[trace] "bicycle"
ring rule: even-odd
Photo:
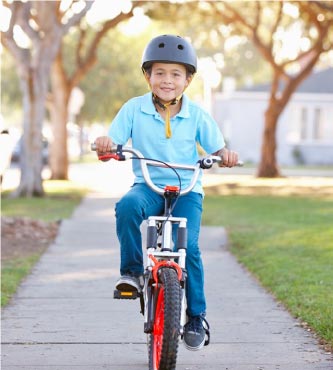
[[[211,155],[200,160],[194,165],[171,164],[152,159],[146,158],[137,150],[127,146],[117,145],[112,148],[110,153],[99,156],[99,160],[114,159],[121,161],[128,159],[135,159],[140,160],[141,170],[145,181],[152,190],[163,196],[165,200],[164,211],[162,215],[150,216],[147,221],[146,259],[144,273],[144,281],[142,291],[114,291],[114,299],[140,299],[141,312],[144,317],[144,331],[148,336],[148,348],[149,370],[174,370],[176,365],[179,341],[183,336],[186,319],[186,272],[185,265],[186,261],[187,233],[186,218],[172,216],[172,211],[179,197],[190,192],[196,183],[201,169],[210,169],[213,164],[222,160],[220,157]],[[154,184],[150,177],[148,166],[168,167],[176,172],[180,183],[178,187],[167,185],[163,189]],[[182,189],[180,178],[177,173],[177,169],[193,170],[192,180],[186,188]],[[173,225],[178,225],[177,238],[177,251],[174,251],[172,244],[172,233]],[[97,149],[92,143],[92,151]],[[135,155],[129,157],[125,153]],[[209,335],[205,344],[209,343]]]

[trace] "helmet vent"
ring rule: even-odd
[[[177,46],[179,50],[183,50],[184,48],[184,46],[180,44],[177,45],[179,46]]]
[[[164,48],[165,47],[165,43],[161,43],[157,46],[160,48]]]

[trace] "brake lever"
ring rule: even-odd
[[[125,161],[126,159],[125,155],[123,153],[122,148],[123,146],[121,145],[117,145],[116,150],[116,151],[111,153],[100,155],[98,157],[99,160],[114,159],[118,161]],[[91,149],[92,151],[96,151],[96,144],[94,143],[91,144]]]
[[[125,161],[126,159],[125,155],[123,153],[122,149],[123,145],[117,145],[116,156],[117,156],[117,160],[120,161]]]

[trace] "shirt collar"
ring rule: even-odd
[[[150,92],[144,95],[143,94],[143,99],[141,105],[141,111],[147,114],[154,115],[156,114],[156,109],[153,103],[152,97],[152,93]],[[181,109],[177,116],[183,118],[188,118],[189,116],[189,101],[188,97],[184,94],[183,93],[182,100],[182,104]]]

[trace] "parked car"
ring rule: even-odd
[[[20,161],[20,158],[22,150],[22,135],[14,147],[11,159],[12,163],[16,163]],[[48,140],[44,137],[43,136],[42,146],[43,144],[42,151],[42,155],[43,163],[44,165],[48,164],[49,150],[49,145]]]
[[[3,177],[6,170],[8,168],[10,164],[12,151],[13,149],[13,142],[12,138],[7,129],[3,129],[1,132],[0,137],[0,149],[1,147],[0,154],[0,184],[2,184]]]

